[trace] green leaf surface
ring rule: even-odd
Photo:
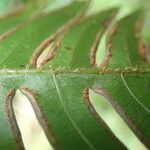
[[[95,38],[98,32],[100,31],[104,32],[105,31],[102,31],[106,29],[105,24],[110,18],[110,14],[111,14],[117,11],[113,9],[114,10],[112,10],[101,12],[97,14],[84,19],[81,23],[77,25],[70,31],[66,34],[64,40],[63,40],[61,45],[57,51],[55,57],[47,64],[53,67],[59,67],[59,66],[75,68],[82,67],[89,68],[91,67],[90,62],[90,50],[92,46],[95,41]]]
[[[112,54],[112,58],[110,58],[109,66],[110,68],[114,67],[115,68],[119,67],[134,66],[140,66],[144,63],[141,58],[138,47],[138,42],[136,38],[136,23],[139,18],[139,12],[136,12],[128,16],[117,23],[116,32],[112,35],[113,36],[108,38],[112,38],[112,41],[111,41],[106,44],[111,44],[111,46],[110,50]],[[107,49],[107,46],[106,47]]]
[[[8,68],[18,68],[25,67],[29,62],[33,52],[38,46],[41,42],[51,34],[59,27],[65,23],[70,19],[80,10],[83,5],[83,3],[76,3],[71,5],[71,6],[60,10],[43,16],[42,17],[40,16],[32,21],[28,22],[30,23],[18,30],[7,38],[6,40],[2,41],[1,40],[0,48],[3,53],[1,53],[1,56],[0,63],[1,69],[4,66]],[[19,44],[16,43],[21,43]]]
[[[144,93],[140,93],[139,88],[133,86],[137,81],[138,81],[140,87],[148,90],[150,83],[149,73],[129,73],[124,76],[126,82],[133,81],[129,83],[132,85],[132,92],[139,100],[139,102],[133,97],[122,80],[121,74],[110,74],[104,75],[96,74],[92,74],[91,75],[92,71],[88,72],[88,74],[84,71],[76,73],[70,73],[64,72],[55,74],[50,71],[38,71],[34,73],[31,69],[31,71],[26,71],[26,75],[21,71],[12,73],[2,72],[0,81],[1,89],[1,119],[2,120],[0,131],[2,140],[0,141],[0,145],[3,149],[7,149],[9,147],[15,148],[15,142],[9,124],[7,117],[6,111],[8,108],[5,110],[5,105],[6,94],[12,89],[18,89],[22,87],[27,87],[36,94],[36,98],[40,105],[51,127],[51,130],[59,142],[58,146],[62,149],[69,149],[73,147],[76,149],[80,145],[80,149],[113,149],[111,148],[118,149],[119,147],[113,141],[111,138],[98,122],[93,118],[95,117],[91,115],[83,101],[83,90],[87,88],[100,87],[106,89],[111,94],[113,98],[126,113],[122,118],[127,119],[128,116],[133,118],[135,124],[137,124],[140,131],[146,138],[150,138],[150,134],[149,130],[145,130],[145,128],[148,129],[149,121],[149,112],[144,109],[139,103],[140,102],[149,110],[150,108],[147,97],[149,96],[147,91],[144,91]],[[123,89],[125,94],[118,93],[118,89]],[[6,137],[1,135],[7,135],[7,139]],[[133,127],[131,123],[131,130]],[[10,143],[6,143],[7,140]]]
[[[113,149],[115,150],[127,147],[111,130],[107,124],[103,120],[100,114],[96,113],[95,108],[89,101],[88,90],[96,88],[102,89],[107,93],[106,98],[127,125],[144,145],[150,148],[150,130],[149,126],[150,122],[150,106],[149,99],[150,95],[149,91],[150,87],[150,70],[148,61],[143,60],[140,50],[146,50],[142,47],[139,51],[139,40],[145,41],[140,33],[142,30],[137,31],[135,27],[141,13],[141,10],[137,11],[118,21],[113,20],[117,12],[116,8],[89,14],[90,7],[87,6],[88,3],[76,1],[71,4],[48,13],[40,13],[41,8],[35,10],[39,16],[31,17],[34,11],[29,11],[25,10],[20,14],[4,18],[0,22],[0,34],[2,35],[10,31],[21,23],[22,25],[3,39],[0,39],[0,119],[0,149],[6,150],[9,149],[15,150],[24,148],[20,132],[17,125],[13,110],[12,103],[16,90],[19,89],[30,100],[38,119],[49,141],[55,149],[66,150],[74,150],[78,149],[85,150]],[[42,64],[38,70],[37,62],[40,57],[45,60]],[[103,40],[101,44],[102,36],[106,36],[106,44]],[[39,115],[41,109],[43,114],[42,119]],[[99,52],[99,46],[103,49],[103,53]],[[47,55],[41,55],[46,51]],[[104,56],[100,62],[98,59]],[[32,95],[28,96],[27,91]],[[33,102],[33,97],[37,101]],[[43,122],[47,122],[46,126]],[[98,57],[96,55],[103,55]]]
[[[104,129],[97,122],[88,110],[83,101],[82,97],[82,93],[84,89],[93,85],[95,79],[99,78],[99,75],[91,75],[93,74],[85,75],[80,75],[73,73],[58,74],[56,75],[52,73],[48,72],[48,73],[44,72],[40,73],[27,73],[25,76],[24,73],[14,73],[10,74],[4,73],[1,74],[0,82],[1,86],[1,103],[5,104],[5,94],[12,89],[18,89],[22,87],[28,87],[32,91],[36,93],[36,98],[40,105],[49,124],[54,135],[58,141],[57,146],[60,149],[70,149],[72,148],[76,149],[80,146],[81,149],[111,149],[112,147],[115,149],[119,149],[118,143],[114,142]],[[7,117],[6,110],[8,109],[7,107],[5,111],[5,106],[6,105],[1,105],[1,120],[3,120],[1,124],[0,133],[1,133],[0,138],[1,136],[0,144],[1,148],[6,149],[10,148],[15,149],[16,145],[9,124]],[[7,135],[7,138],[4,136],[1,135]],[[72,89],[71,92],[67,90]],[[8,143],[4,142],[8,140]],[[36,114],[37,113],[35,109]]]

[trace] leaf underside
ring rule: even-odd
[[[74,2],[67,6],[52,12],[32,15],[35,10],[31,10],[32,7],[25,9],[18,13],[4,18],[0,18],[0,99],[0,148],[4,150],[10,149],[14,150],[19,147],[23,148],[19,130],[16,126],[11,103],[15,94],[15,90],[24,88],[30,90],[36,100],[39,107],[43,113],[43,120],[47,121],[48,125],[44,131],[49,133],[48,139],[55,149],[61,149],[65,150],[76,149],[86,150],[90,149],[94,150],[105,149],[119,149],[125,147],[113,134],[103,120],[93,115],[93,107],[87,101],[85,97],[88,97],[88,93],[84,93],[85,90],[95,88],[104,89],[112,97],[112,102],[117,104],[121,108],[119,111],[115,108],[117,112],[141,141],[148,147],[150,147],[150,106],[149,99],[150,95],[149,91],[150,87],[150,71],[149,64],[147,60],[147,50],[144,46],[143,40],[140,35],[142,25],[137,24],[143,10],[138,10],[119,21],[111,23],[118,9],[112,9],[86,16],[86,9],[91,9],[83,2]],[[52,35],[56,36],[54,40],[59,41],[60,45],[52,52],[53,57],[49,58],[40,69],[36,69],[30,62],[36,49],[40,47],[41,43]],[[105,56],[99,65],[96,61],[98,47],[104,34],[106,34],[106,44],[103,49]],[[51,43],[47,42],[47,46],[43,47],[43,51]],[[70,20],[75,22],[71,25],[69,24]],[[41,51],[35,60],[35,62],[42,52]],[[38,114],[38,109],[35,109],[35,113]],[[59,29],[65,28],[58,33]],[[9,114],[12,109],[12,116]],[[77,17],[78,13],[82,17]]]

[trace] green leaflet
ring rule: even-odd
[[[146,52],[140,52],[141,50],[139,47],[139,42],[137,37],[140,32],[141,32],[140,29],[136,29],[137,24],[138,20],[143,21],[141,20],[140,19],[140,15],[143,13],[137,11],[132,14],[126,17],[115,24],[111,29],[110,34],[109,32],[106,40],[105,57],[101,63],[100,66],[106,66],[110,68],[120,68],[142,66],[147,65],[147,63],[143,60],[142,56],[146,54],[140,54]],[[141,26],[142,29],[142,22],[140,22]]]
[[[112,98],[114,98],[117,103],[124,111],[130,119],[127,121],[127,118],[126,121],[130,127],[131,128],[134,130],[135,126],[138,128],[134,131],[142,140],[145,140],[145,142],[149,139],[150,131],[148,125],[150,121],[149,118],[150,113],[149,96],[148,97],[149,91],[148,93],[150,86],[149,77],[149,73],[143,77],[143,74],[138,75],[138,76],[130,74],[118,74],[117,76],[115,75],[108,75],[105,78],[107,81],[104,83],[100,81],[95,83],[95,87],[99,87],[100,83],[104,89],[109,93],[111,94]],[[129,120],[132,119],[133,121],[133,123],[132,124]],[[117,92],[120,91],[121,89],[121,92]]]
[[[144,110],[131,95],[126,88],[121,79],[120,74],[96,75],[97,74],[64,73],[56,74],[48,72],[38,72],[33,73],[32,70],[28,73],[19,73],[15,72],[11,74],[5,73],[1,73],[0,83],[1,87],[1,103],[5,104],[6,93],[11,89],[18,89],[21,87],[27,87],[36,94],[36,98],[40,105],[50,125],[50,131],[55,135],[54,137],[59,141],[56,146],[57,146],[61,149],[69,149],[73,147],[75,150],[79,146],[83,149],[113,149],[111,148],[118,149],[119,147],[113,141],[111,138],[98,122],[97,122],[87,108],[83,101],[83,90],[87,88],[96,87],[101,87],[108,90],[119,105],[123,108],[128,115],[123,117],[125,118],[128,116],[133,118],[135,123],[142,134],[148,139],[150,136],[149,130],[145,130],[145,128],[148,129],[149,121],[149,113]],[[3,149],[7,149],[9,147],[15,148],[15,142],[8,122],[7,115],[5,109],[5,105],[1,105],[1,120],[3,120],[0,130],[1,136],[0,145]],[[148,90],[150,83],[149,73],[138,74],[134,73],[128,73],[124,77],[128,83],[130,79],[133,85],[138,81],[140,87]],[[140,93],[138,87],[133,87],[137,92],[132,89],[132,91],[139,100],[149,109],[148,100],[149,94],[146,90],[144,93]],[[123,94],[118,93],[118,88],[123,90]],[[5,136],[1,135],[7,135],[7,140]],[[93,147],[95,148],[90,148],[90,146]],[[7,141],[10,143],[5,143]]]
[[[93,16],[86,18],[80,23],[70,30],[65,36],[64,40],[63,40],[61,45],[56,52],[56,54],[53,59],[50,60],[48,64],[49,65],[53,67],[60,67],[58,66],[67,67],[76,68],[80,67],[87,68],[91,67],[90,62],[90,50],[97,34],[97,32],[105,30],[106,27],[104,27],[105,23],[111,18],[110,15],[111,14],[117,12],[114,9],[112,10],[101,12]]]
[[[70,6],[71,7],[64,8],[58,11],[37,18],[24,27],[18,30],[7,38],[6,40],[0,42],[0,50],[4,52],[3,53],[1,53],[0,65],[2,69],[4,66],[8,68],[25,68],[26,64],[28,64],[33,53],[40,43],[41,42],[51,34],[55,32],[56,29],[65,23],[75,15],[80,9],[83,5],[83,3],[75,3]],[[43,29],[42,31],[40,30]]]
[[[121,116],[120,115],[125,115],[122,109],[117,104],[113,99],[109,93],[102,88],[96,88],[92,89],[89,89],[89,101],[93,107],[95,111],[95,113],[98,113],[101,118],[105,121],[107,125],[111,130],[118,138],[120,141],[126,145],[127,149],[146,149],[146,147],[140,142],[136,136],[128,126]],[[126,136],[130,137],[131,138],[126,138]],[[121,132],[122,134],[119,133]],[[123,127],[123,131],[122,129]],[[132,141],[131,139],[132,137]],[[127,143],[129,144],[126,144]]]
[[[30,3],[26,3],[26,5],[20,2],[18,2],[19,4],[17,5],[20,5],[17,10],[14,8],[9,8],[9,11],[7,15],[7,13],[1,16],[0,17],[0,42],[3,38],[1,37],[8,32],[11,32],[12,30],[16,30],[23,26],[26,23],[24,22],[28,22],[34,15],[34,18],[37,14],[35,13],[38,13],[36,8],[34,7],[35,3],[34,4]],[[7,2],[4,2],[8,4],[6,5],[10,5],[12,2],[13,4],[13,0],[11,0]],[[15,5],[15,1],[14,4],[12,5]]]
[[[36,98],[40,105],[48,121],[51,130],[57,140],[56,147],[67,150],[74,148],[75,149],[79,148],[83,149],[111,149],[112,147],[115,149],[119,149],[118,144],[111,139],[111,138],[102,127],[101,127],[90,113],[84,103],[83,104],[82,93],[84,89],[93,85],[95,79],[100,77],[97,75],[80,75],[72,73],[70,74],[61,74],[55,75],[50,73],[42,73],[31,73],[25,75],[21,73],[17,74],[18,73],[9,74],[5,73],[1,75],[0,81],[1,89],[1,103],[5,104],[5,96],[7,92],[11,89],[18,89],[21,87],[27,87],[32,91],[36,93]],[[6,105],[1,105],[0,114],[1,112],[1,120],[4,120],[1,124],[0,133],[1,140],[0,141],[0,147],[4,149],[13,148],[11,149],[16,149],[16,145],[9,124],[7,117],[7,114],[5,110],[5,106]],[[67,90],[72,89],[71,92]],[[6,138],[3,134],[8,136]],[[104,142],[106,140],[107,144]]]
[[[124,148],[123,144],[113,135],[111,131],[103,121],[99,122],[100,116],[93,114],[93,106],[87,102],[88,93],[84,93],[88,89],[101,88],[107,91],[111,96],[113,100],[121,109],[118,113],[124,120],[139,139],[149,148],[150,131],[149,127],[150,119],[149,88],[150,90],[150,73],[148,61],[144,61],[141,56],[138,43],[142,36],[136,35],[135,24],[141,11],[137,11],[116,23],[117,27],[117,32],[106,34],[111,24],[111,20],[115,16],[116,10],[114,9],[100,12],[92,15],[87,11],[90,15],[84,16],[87,7],[85,2],[77,2],[77,1],[65,7],[46,14],[42,14],[32,18],[32,10],[16,16],[5,18],[0,21],[0,34],[6,33],[23,22],[23,25],[4,39],[0,40],[0,96],[1,94],[0,103],[0,149],[23,149],[21,136],[15,122],[11,102],[15,94],[15,90],[24,88],[29,90],[37,101],[43,113],[43,118],[38,117],[39,121],[43,120],[48,122],[50,128],[42,125],[49,140],[56,149],[64,150],[77,149],[86,150],[90,149],[94,150],[105,149],[117,149]],[[50,35],[55,35],[53,40],[43,44],[42,50],[49,49],[48,53],[53,47],[54,55],[45,62],[47,64],[38,69],[32,67],[38,67],[30,64],[35,51]],[[107,36],[106,45],[105,57],[101,63],[97,62],[96,55],[101,53],[96,53],[101,42],[101,37],[105,34]],[[43,52],[39,52],[36,57],[36,61]],[[39,113],[37,108],[34,108],[36,113]],[[27,92],[22,92],[25,96]],[[48,46],[52,43],[54,46]],[[38,8],[33,8],[38,11]],[[103,40],[102,49],[104,44]],[[14,92],[11,91],[13,88]]]

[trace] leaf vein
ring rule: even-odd
[[[142,103],[140,101],[134,94],[129,87],[124,77],[123,78],[123,74],[121,74],[121,78],[124,84],[128,91],[131,95],[143,109],[150,114],[150,112],[149,108],[148,108]]]
[[[58,85],[56,77],[54,73],[52,71],[53,76],[53,80],[58,94],[60,102],[64,110],[66,115],[70,121],[72,125],[80,136],[83,141],[88,145],[91,150],[96,150],[96,149],[92,144],[85,136],[79,128],[75,122],[72,118],[67,109],[63,101],[62,95]]]

